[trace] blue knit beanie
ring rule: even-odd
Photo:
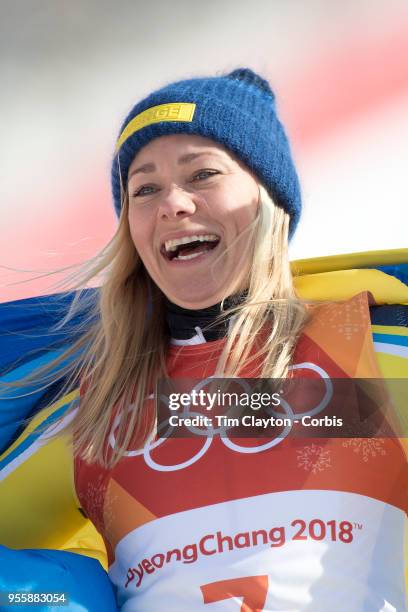
[[[121,186],[126,187],[129,168],[135,156],[143,146],[158,137],[171,134],[192,134],[209,138],[223,145],[239,158],[258,178],[268,191],[276,204],[284,208],[291,217],[289,236],[292,236],[299,220],[301,208],[301,197],[298,176],[294,165],[285,131],[276,114],[274,95],[267,81],[249,69],[241,68],[223,76],[191,79],[172,83],[154,92],[134,106],[126,118],[121,128],[112,165],[112,187],[115,209],[119,217],[121,209]]]

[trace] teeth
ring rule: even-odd
[[[177,239],[169,240],[165,242],[165,248],[167,252],[172,251],[176,251],[178,246],[182,244],[185,244],[196,241],[201,241],[201,242],[205,241],[209,242],[210,241],[217,241],[219,238],[215,235],[207,234],[209,235],[196,235],[188,236]]]
[[[175,258],[177,260],[188,260],[197,257],[201,255],[207,251],[200,251],[202,252],[195,253],[188,255],[182,256],[184,255],[180,255]]]

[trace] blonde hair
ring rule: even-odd
[[[80,336],[67,351],[50,365],[36,371],[30,378],[42,377],[45,387],[55,382],[55,366],[59,366],[58,375],[66,375],[66,382],[60,396],[82,381],[81,406],[75,413],[69,426],[72,430],[74,453],[89,462],[96,462],[111,469],[123,456],[131,441],[137,439],[141,445],[153,431],[154,415],[149,419],[144,410],[145,401],[158,379],[167,377],[166,361],[169,339],[164,316],[164,296],[150,278],[132,242],[128,220],[128,201],[125,195],[118,228],[111,241],[84,269],[77,286],[83,286],[103,272],[105,277],[95,302],[79,290],[61,327],[85,309],[87,313],[79,328]],[[226,310],[222,310],[219,319],[232,317],[229,333],[217,364],[215,376],[236,378],[243,369],[255,373],[257,364],[262,363],[260,378],[284,378],[287,374],[298,337],[307,319],[306,305],[295,295],[288,257],[288,237],[290,217],[281,207],[275,205],[264,187],[260,186],[258,213],[254,221],[245,229],[251,254],[247,292],[242,303]],[[117,425],[115,450],[108,453],[108,441],[114,417]],[[259,333],[267,327],[268,331],[264,342],[259,343]],[[76,409],[73,404],[63,416]]]

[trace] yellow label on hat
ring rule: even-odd
[[[116,144],[116,152],[127,139],[137,131],[151,124],[161,122],[172,122],[176,121],[191,122],[193,118],[196,106],[194,103],[169,103],[155,106],[147,109],[136,116],[128,123],[122,132]]]

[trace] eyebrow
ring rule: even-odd
[[[202,156],[209,155],[215,155],[218,157],[220,157],[217,152],[211,151],[201,151],[203,152],[185,154],[178,159],[178,164],[183,165],[188,163]],[[147,163],[134,169],[128,176],[128,180],[134,175],[140,173],[148,173],[156,171],[156,165],[153,163]]]

